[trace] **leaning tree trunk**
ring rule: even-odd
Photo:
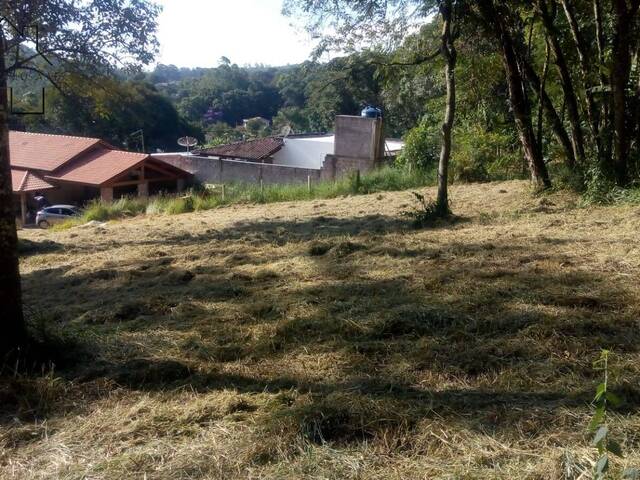
[[[618,185],[625,185],[628,180],[628,160],[631,142],[630,127],[631,120],[628,110],[628,102],[627,89],[629,81],[631,68],[631,56],[632,34],[638,2],[632,3],[631,9],[627,5],[626,0],[617,0],[613,1],[614,9],[614,33],[612,41],[612,65],[610,81],[611,85],[611,104],[613,118],[614,146],[613,171]]]
[[[531,117],[531,108],[517,54],[513,39],[504,22],[508,16],[507,11],[491,0],[478,0],[476,4],[479,9],[485,28],[495,36],[501,50],[507,81],[511,106],[524,156],[530,170],[532,180],[538,188],[551,188],[551,183],[546,166],[536,140]]]
[[[550,56],[550,46],[547,40],[546,47],[545,60],[543,66],[540,85],[537,93],[538,97],[538,101],[537,130],[538,147],[539,151],[543,152],[543,119],[544,105],[543,96],[545,92],[545,88],[548,75]]]
[[[442,142],[438,168],[438,187],[436,207],[439,215],[445,215],[449,213],[448,190],[448,171],[451,152],[452,136],[452,129],[455,117],[456,97],[455,70],[457,55],[451,30],[452,14],[452,0],[446,0],[443,4],[441,10],[443,17],[442,42],[441,50],[446,62],[445,69],[446,91],[446,107],[444,119],[442,126]]]
[[[509,91],[510,101],[514,116],[517,129],[525,158],[528,164],[533,182],[540,188],[549,188],[551,184],[547,169],[537,144],[531,118],[531,110],[522,75],[520,71],[512,39],[506,29],[502,26],[499,33],[503,57]]]
[[[595,143],[596,151],[599,161],[603,159],[604,155],[600,129],[600,119],[592,89],[594,79],[591,78],[590,72],[594,70],[593,65],[593,59],[589,58],[587,43],[580,29],[573,5],[567,0],[561,0],[565,14],[576,48],[579,60],[582,82],[582,87],[586,104],[586,109],[590,130]],[[598,61],[595,66],[595,71],[600,71],[604,70],[604,56],[603,49],[604,39],[602,35],[601,24],[601,8],[599,0],[594,0],[594,19],[596,27],[596,41],[598,53]],[[605,86],[605,77],[600,73],[596,76],[601,79],[601,87]]]
[[[540,79],[530,63],[525,59],[521,59],[521,64],[527,81],[534,92],[539,95],[539,99],[545,111],[547,119],[556,138],[562,146],[566,156],[566,164],[569,169],[573,169],[575,165],[575,159],[573,145],[563,123],[562,119],[556,110]]]
[[[554,23],[554,16],[547,8],[546,0],[538,0],[538,9],[541,15],[542,22],[555,57],[555,61],[558,71],[572,131],[572,144],[575,158],[582,164],[584,164],[585,156],[584,143],[577,97],[569,69],[560,42],[558,33]]]
[[[17,250],[17,239],[13,199],[11,173],[9,155],[7,81],[5,65],[5,39],[0,30],[0,303],[2,311],[2,321],[4,325],[0,334],[0,363],[23,345],[26,337],[22,307],[20,277]]]

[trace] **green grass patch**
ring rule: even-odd
[[[113,219],[135,216],[145,212],[149,201],[148,199],[132,197],[124,197],[112,202],[105,202],[101,200],[95,200],[89,203],[83,212],[82,220],[87,221],[105,221]]]
[[[65,229],[78,224],[93,221],[105,221],[130,217],[143,214],[153,215],[158,214],[166,214],[170,215],[207,210],[233,204],[266,203],[331,198],[349,195],[368,194],[385,191],[395,191],[426,186],[434,183],[433,173],[429,174],[395,167],[385,167],[363,175],[352,174],[336,181],[319,182],[310,186],[305,184],[295,185],[263,185],[236,183],[226,184],[223,197],[221,185],[207,185],[203,188],[191,191],[182,196],[158,196],[149,198],[127,197],[111,202],[96,200],[89,203],[80,218],[60,225],[57,229]]]

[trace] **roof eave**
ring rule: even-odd
[[[54,177],[49,175],[44,177],[47,180],[64,183],[70,183],[78,185],[89,186],[94,187],[98,187],[102,184],[98,184],[89,182],[78,181],[69,179],[65,179],[58,177]]]

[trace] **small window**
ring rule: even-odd
[[[73,210],[66,208],[61,208],[60,210],[60,214],[68,216],[70,216],[74,215],[74,214]]]

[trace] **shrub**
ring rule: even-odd
[[[192,212],[194,209],[194,204],[193,197],[191,195],[183,197],[177,197],[168,199],[164,207],[164,213],[171,215]]]
[[[160,196],[152,199],[148,203],[146,208],[145,213],[149,215],[160,214],[164,212],[167,199],[164,197]]]
[[[439,157],[440,141],[440,135],[436,126],[430,125],[426,122],[422,122],[417,126],[409,131],[405,136],[405,146],[397,161],[400,165],[409,167],[411,169],[426,170],[431,169],[437,165]]]
[[[147,199],[128,197],[124,197],[113,202],[107,202],[98,199],[89,203],[85,209],[82,217],[84,221],[104,221],[117,218],[121,218],[129,216],[134,216],[145,212],[147,204]]]
[[[436,202],[429,199],[423,195],[416,192],[412,192],[419,206],[414,210],[402,212],[404,216],[409,217],[412,221],[414,228],[423,228],[429,226],[437,219],[445,217],[450,213],[448,209],[444,210],[439,208]]]
[[[478,127],[460,127],[454,134],[454,146],[452,156],[452,168],[453,178],[458,181],[469,182],[487,181],[491,179],[501,179],[517,177],[520,173],[521,157],[519,150],[512,147],[513,143],[511,136],[500,132],[488,132]]]
[[[354,193],[361,193],[365,194],[386,191],[395,191],[424,186],[435,182],[434,175],[435,171],[431,169],[430,173],[420,170],[411,172],[408,168],[389,167],[385,167],[373,171],[361,177],[359,183]]]
[[[90,221],[94,220],[99,221],[103,221],[108,220],[110,215],[110,211],[109,206],[105,203],[101,201],[94,201],[89,204],[84,211],[83,217],[86,221]]]

